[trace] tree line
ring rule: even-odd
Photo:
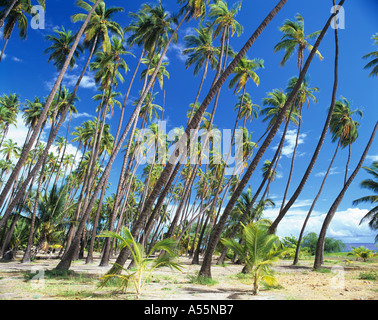
[[[77,0],[77,13],[70,18],[81,26],[76,33],[61,26],[45,39],[51,45],[45,49],[47,61],[53,63],[59,74],[47,98],[35,97],[22,103],[17,93],[3,94],[0,99],[1,140],[0,253],[3,257],[23,245],[24,251],[22,263],[30,263],[46,243],[59,244],[60,260],[55,269],[69,269],[73,260],[83,258],[92,264],[95,250],[101,251],[101,266],[108,266],[111,257],[116,257],[116,263],[108,273],[120,272],[131,253],[129,245],[120,248],[116,238],[97,238],[104,231],[119,233],[126,225],[132,237],[142,243],[148,253],[160,239],[176,238],[182,253],[191,254],[193,263],[200,264],[199,256],[203,254],[200,276],[211,277],[211,266],[214,253],[220,253],[219,263],[223,263],[228,251],[221,238],[241,239],[243,223],[261,220],[265,209],[276,204],[269,197],[269,186],[274,182],[289,126],[296,125],[296,140],[278,217],[265,229],[268,234],[274,234],[278,226],[300,195],[313,169],[328,134],[336,145],[334,156],[305,220],[300,234],[294,263],[298,262],[301,238],[338,153],[342,149],[348,149],[344,183],[339,194],[329,209],[320,232],[315,254],[314,268],[320,268],[323,258],[325,236],[329,225],[347,190],[361,168],[375,136],[376,125],[355,169],[348,175],[353,143],[357,140],[361,110],[354,107],[347,98],[337,99],[338,89],[339,42],[337,27],[334,31],[335,54],[334,82],[330,104],[320,137],[309,164],[293,194],[289,196],[302,126],[303,107],[317,102],[318,87],[312,87],[308,71],[314,58],[322,60],[320,46],[338,12],[331,14],[321,30],[306,35],[301,14],[285,21],[280,28],[283,37],[274,47],[274,52],[282,54],[281,67],[295,58],[299,73],[289,79],[285,90],[272,89],[258,106],[248,91],[248,85],[260,86],[259,70],[264,68],[264,61],[258,58],[250,59],[247,53],[288,0],[281,0],[267,15],[238,52],[231,47],[232,38],[243,34],[243,27],[236,19],[243,5],[241,1],[229,6],[226,0],[177,0],[177,15],[167,11],[161,1],[155,4],[142,4],[139,11],[129,13],[129,24],[125,26],[117,23],[117,15],[126,9],[122,7],[108,7],[103,0]],[[164,119],[165,105],[156,104],[158,86],[164,93],[164,80],[169,77],[169,63],[165,58],[170,45],[178,41],[178,30],[193,20],[199,24],[192,34],[184,37],[186,68],[193,69],[193,76],[199,75],[198,90],[188,108],[186,127],[176,128],[171,154],[161,163],[157,150],[166,142],[166,136],[161,133],[159,121]],[[222,90],[226,85],[235,94],[233,137],[241,133],[243,168],[227,176],[232,143],[225,158],[214,149],[217,137],[211,134],[215,127],[214,120]],[[22,39],[27,35],[27,16],[31,14],[30,0],[0,0],[4,44],[2,56],[17,25]],[[79,87],[87,71],[92,71],[98,92],[92,99],[96,117],[83,122],[70,133],[72,117],[80,110]],[[252,179],[258,190],[253,194],[249,185],[252,176],[268,148],[281,129],[280,142],[273,158],[264,162],[261,174]],[[18,146],[7,134],[10,126],[17,124],[17,114],[21,114],[28,130],[24,145]],[[72,91],[63,85],[64,78],[75,66],[78,58],[84,59],[85,64]],[[377,51],[363,57],[371,60],[366,66],[372,77],[378,74]],[[184,155],[188,148],[196,151],[197,163],[183,162]],[[202,130],[206,133],[200,142],[187,140],[193,130]],[[260,119],[265,125],[265,131],[252,136],[253,124]],[[78,145],[76,155],[66,152],[69,141]],[[209,160],[202,164],[200,151],[209,147]],[[115,182],[110,179],[117,158],[119,177]],[[112,120],[115,108],[120,108],[121,114],[118,123]],[[365,218],[374,221],[370,225],[376,229],[376,211]],[[152,155],[150,163],[141,164],[141,159],[148,153]],[[108,195],[109,183],[116,184],[116,193]],[[128,80],[127,92],[120,92],[118,86]],[[138,79],[143,88],[136,93],[135,86]],[[126,117],[127,105],[132,105],[131,116]],[[134,71],[129,68],[131,59],[136,62]],[[146,128],[151,133],[147,138],[142,135]],[[40,142],[43,134],[47,135],[47,143]],[[67,122],[67,130],[62,134],[62,125]],[[207,93],[204,89],[207,83],[211,86]],[[131,97],[136,95],[137,99],[130,104]],[[45,1],[38,1],[45,8]]]

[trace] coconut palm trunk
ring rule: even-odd
[[[319,234],[319,236],[316,248],[314,264],[314,269],[320,269],[323,262],[324,245],[326,233],[331,222],[347,190],[351,184],[361,168],[369,150],[374,140],[375,136],[378,126],[378,121],[377,121],[374,128],[370,138],[357,166],[349,178],[332,205],[329,210],[326,216]]]
[[[298,117],[298,126],[295,144],[292,156],[291,162],[289,175],[288,180],[286,185],[282,202],[280,210],[281,211],[285,205],[286,199],[291,182],[292,177],[294,168],[294,164],[298,145],[299,137],[301,126],[301,121],[302,123],[301,117],[301,113],[302,109],[300,106],[300,111]]]
[[[34,233],[35,221],[39,202],[39,198],[41,190],[43,179],[43,173],[46,163],[46,158],[42,166],[41,174],[39,178],[37,190],[33,210],[32,219],[29,234],[27,246],[25,250],[25,252],[21,262],[24,263],[30,263],[31,261],[31,248],[33,244],[34,240]]]
[[[15,26],[15,24],[13,24],[13,27],[12,25],[10,33],[8,37],[6,37],[2,50],[0,56],[0,62],[1,62],[4,56],[4,53],[7,46],[10,38]]]
[[[305,219],[299,235],[296,249],[295,256],[293,261],[293,265],[297,264],[299,260],[299,255],[301,244],[301,243],[306,226],[309,219],[315,206],[317,201],[319,198],[321,194],[326,181],[332,167],[333,163],[335,159],[340,145],[340,141],[339,141],[333,157],[330,163],[321,185],[317,194],[309,210]]]

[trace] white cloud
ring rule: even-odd
[[[360,224],[361,219],[368,211],[367,209],[350,208],[341,211],[337,211],[327,231],[327,237],[330,237],[342,240],[346,243],[362,242],[373,243],[376,234],[370,229],[367,223]],[[279,224],[277,230],[277,235],[281,237],[293,235],[298,237],[308,210],[299,208],[295,208],[293,206]],[[323,224],[327,212],[321,212],[314,210],[307,224],[305,233],[312,232],[319,233]],[[276,207],[265,210],[264,217],[273,220],[277,217],[279,210],[279,204]],[[311,200],[304,200],[300,202],[298,207],[311,203]]]
[[[297,131],[298,130],[288,130],[285,139],[285,144],[282,151],[282,154],[288,157],[291,157],[292,153],[293,153],[296,141]],[[300,133],[298,139],[298,146],[304,143],[304,139],[305,139],[307,135],[304,133]]]
[[[295,147],[297,134],[297,129],[292,129],[294,130],[288,130],[285,137],[285,141],[284,145],[282,149],[282,155],[283,155],[290,158],[291,157]],[[300,133],[298,139],[298,146],[304,143],[304,139],[308,136],[304,133]],[[297,147],[296,156],[297,157],[302,156],[306,153],[299,153]],[[276,150],[278,148],[278,144],[272,149]]]
[[[169,51],[171,51],[175,52],[177,57],[180,61],[185,62],[187,58],[185,57],[187,56],[183,55],[183,51],[185,48],[184,44],[182,43],[172,43],[169,48]]]
[[[81,84],[80,82],[80,87],[90,89],[96,89],[97,86],[96,85],[94,78],[90,76],[86,75],[82,78]],[[75,83],[76,85],[76,82]]]
[[[23,60],[14,56],[12,56],[9,58],[13,61],[18,62],[23,62]],[[7,58],[8,56],[5,52],[2,57],[3,60]],[[2,51],[1,49],[0,51],[0,55],[1,55]],[[1,34],[0,36],[1,38]]]
[[[86,112],[82,112],[84,113],[80,113],[74,114],[71,116],[75,119],[83,117],[87,118],[91,118],[94,116]]]
[[[20,111],[17,116],[17,126],[11,126],[8,131],[8,133],[5,139],[11,139],[15,142],[16,142],[19,147],[22,147],[25,141],[28,131],[28,127],[26,127],[23,121],[22,114]]]
[[[340,170],[339,172],[337,167],[334,167],[333,169],[332,167],[329,173],[329,175],[333,175],[340,174]],[[317,177],[324,177],[326,173],[326,171],[322,171],[317,173],[314,175]]]
[[[5,139],[5,140],[12,139],[21,149],[24,144],[28,131],[28,127],[24,124],[22,116],[23,114],[21,111],[17,116],[17,127],[11,126]],[[77,148],[73,145],[69,143],[68,142],[66,150],[66,154],[70,154],[74,155],[76,154]],[[46,128],[43,133],[40,141],[43,143],[47,143],[48,132],[49,128]],[[50,149],[50,151],[54,153],[56,157],[58,154],[56,147],[53,145]],[[78,153],[77,158],[78,160],[81,156],[81,151],[79,149]]]
[[[11,59],[16,62],[23,62],[23,60],[16,57],[12,57]]]
[[[184,36],[192,35],[195,35],[196,33],[195,28],[193,27],[187,27],[183,30]]]
[[[378,154],[376,155],[367,155],[366,160],[370,162],[378,161]]]
[[[80,87],[82,88],[89,89],[96,89],[97,87],[92,73],[91,73],[84,75],[80,83]],[[66,73],[63,79],[63,86],[74,88],[76,84],[80,75]],[[46,88],[49,90],[51,90],[55,83],[58,77],[58,74],[56,73],[53,79],[49,81],[45,82]]]

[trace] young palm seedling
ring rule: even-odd
[[[108,273],[101,278],[100,288],[104,287],[111,278],[119,278],[122,291],[125,292],[130,285],[135,289],[136,299],[139,299],[142,293],[144,286],[148,281],[152,274],[157,268],[168,267],[181,271],[181,265],[172,260],[177,257],[177,243],[175,240],[168,238],[156,243],[148,254],[145,253],[144,246],[141,244],[136,242],[131,233],[125,226],[120,235],[116,233],[107,231],[103,232],[99,237],[109,237],[114,238],[120,241],[121,248],[128,247],[132,255],[135,267],[131,271],[119,265],[115,264],[116,268],[112,268],[115,272]],[[165,252],[154,258],[152,256],[152,254],[160,251]],[[118,273],[117,270],[122,269],[126,274]]]
[[[268,284],[272,285],[276,283],[276,279],[272,274],[270,267],[275,261],[277,261],[282,252],[278,248],[277,244],[278,240],[278,236],[268,234],[268,229],[270,224],[268,220],[263,219],[256,222],[248,224],[247,226],[243,225],[242,241],[240,245],[235,239],[221,239],[222,243],[234,251],[245,265],[247,269],[251,272],[253,281],[253,289],[252,294],[257,295],[259,291],[259,284],[261,280],[265,281]]]

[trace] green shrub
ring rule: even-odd
[[[218,283],[219,282],[211,278],[196,274],[194,275],[188,275],[189,281],[189,283],[194,284],[204,285],[208,286],[212,286]]]
[[[368,271],[370,272],[361,272],[359,275],[359,279],[364,280],[370,280],[374,281],[377,280],[378,276],[377,272],[373,271]]]

